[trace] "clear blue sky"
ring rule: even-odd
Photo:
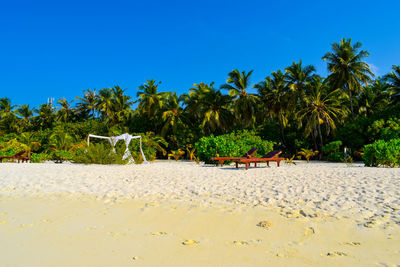
[[[337,42],[343,37],[350,37],[355,41],[361,41],[371,55],[367,60],[379,76],[389,72],[392,65],[400,65],[400,22],[399,18],[400,0],[378,1],[245,1],[117,1],[23,1],[0,1],[0,97],[10,97],[13,104],[29,104],[34,107],[46,102],[48,97],[73,99],[88,88],[97,89],[119,85],[123,88],[128,88],[127,93],[132,96],[136,96],[137,88],[147,79],[162,80],[161,91],[187,92],[193,83],[216,81],[216,87],[225,82],[228,72],[236,68],[247,71],[254,68],[253,83],[258,82],[275,70],[284,68],[300,58],[306,64],[314,64],[319,74],[326,75],[326,65],[320,58],[329,50],[331,42]]]

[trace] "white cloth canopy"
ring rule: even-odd
[[[87,140],[88,146],[89,144],[90,137],[105,139],[109,140],[113,148],[113,152],[115,152],[115,147],[116,143],[120,140],[124,140],[126,147],[126,149],[124,153],[123,159],[129,159],[130,161],[134,161],[132,157],[129,149],[129,145],[132,139],[139,139],[140,143],[140,149],[144,162],[148,164],[148,162],[146,159],[142,149],[142,141],[141,136],[133,136],[127,133],[117,136],[105,137],[107,136],[101,136],[89,134]]]

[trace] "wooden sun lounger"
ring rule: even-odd
[[[280,165],[280,161],[285,160],[285,158],[278,158],[278,154],[279,156],[282,152],[278,150],[275,150],[270,152],[264,156],[260,158],[251,158],[234,160],[236,164],[236,168],[238,168],[238,164],[240,163],[244,163],[246,167],[246,170],[248,170],[249,164],[253,162],[255,167],[257,166],[257,162],[266,162],[268,167],[270,161],[274,161],[277,162],[277,166],[279,167]]]
[[[25,151],[21,151],[15,154],[16,155],[8,156],[0,156],[0,163],[4,162],[3,161],[3,159],[14,159],[18,160],[18,163],[26,161],[26,162],[32,158],[26,156],[22,156],[22,155],[27,152]]]
[[[219,161],[222,168],[224,161],[233,160],[247,159],[252,158],[252,156],[256,153],[258,149],[257,148],[253,148],[251,149],[241,157],[215,157],[211,158],[212,160]]]

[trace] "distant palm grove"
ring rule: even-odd
[[[247,131],[266,140],[274,142],[276,148],[282,150],[286,157],[296,155],[302,150],[318,150],[321,158],[327,144],[340,140],[340,149],[347,147],[355,158],[363,153],[364,146],[379,140],[390,140],[400,138],[400,65],[393,65],[392,71],[381,77],[375,77],[366,61],[369,53],[362,49],[361,43],[344,38],[337,43],[332,43],[330,49],[321,59],[327,63],[329,75],[323,78],[317,74],[314,66],[303,64],[301,60],[293,63],[285,69],[274,71],[252,86],[252,70],[244,71],[236,69],[227,74],[226,83],[217,88],[211,83],[194,84],[186,93],[179,95],[174,92],[161,92],[159,89],[161,82],[153,79],[145,81],[143,85],[139,86],[135,96],[127,95],[126,90],[118,86],[98,90],[88,89],[71,102],[61,98],[55,103],[45,103],[36,108],[25,104],[16,105],[7,97],[0,98],[0,151],[6,151],[12,146],[25,146],[30,153],[44,153],[50,151],[68,151],[80,145],[89,133],[109,136],[128,132],[146,136],[148,145],[156,148],[157,157],[165,158],[170,151],[186,153],[183,157],[190,158],[196,144],[202,137]]]

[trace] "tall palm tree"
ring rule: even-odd
[[[32,151],[36,151],[41,145],[36,139],[36,137],[34,133],[32,132],[23,132],[25,133],[21,133],[18,138],[18,141],[25,145],[26,146],[24,146],[27,152],[27,153],[29,157]]]
[[[98,97],[98,101],[96,107],[96,109],[100,112],[102,120],[105,121],[113,116],[112,111],[113,113],[113,94],[111,88],[102,88],[99,92]]]
[[[400,103],[400,65],[393,65],[392,67],[393,71],[386,75],[385,78],[389,84],[389,89],[391,93],[391,97],[393,102],[396,103]]]
[[[234,107],[235,115],[241,126],[246,128],[249,127],[254,126],[256,118],[257,101],[259,100],[258,96],[247,92],[250,85],[250,77],[253,72],[253,69],[247,73],[247,75],[245,71],[239,72],[239,70],[235,69],[228,74],[228,78],[225,84],[221,85],[221,89],[229,90],[229,95],[234,98],[235,98],[233,103]]]
[[[284,73],[280,70],[271,73],[271,77],[269,76],[263,81],[255,85],[254,88],[256,88],[265,107],[268,107],[268,112],[270,117],[275,117],[278,121],[280,125],[281,131],[282,141],[285,146],[286,144],[286,140],[284,130],[287,125],[289,121],[290,111],[294,101],[290,90],[286,81],[286,77]]]
[[[66,98],[62,98],[57,101],[58,104],[61,105],[57,113],[57,119],[63,122],[67,122],[71,120],[74,113],[74,110],[71,105],[72,105],[73,101],[69,102],[68,101]]]
[[[365,87],[363,91],[358,98],[358,111],[360,115],[369,116],[375,113],[380,111],[388,105],[390,97],[388,90],[388,85],[384,79],[378,78],[372,84]]]
[[[33,111],[34,110],[30,109],[29,105],[23,104],[25,105],[19,105],[15,113],[27,122],[32,118],[33,115]]]
[[[286,75],[286,82],[287,82],[290,89],[297,95],[298,99],[298,101],[302,101],[304,99],[306,92],[306,87],[307,85],[312,79],[314,77],[315,67],[311,65],[308,65],[303,67],[302,64],[302,60],[300,60],[299,63],[293,62],[291,66],[290,66],[285,69]]]
[[[371,76],[375,75],[370,71],[370,66],[362,60],[370,55],[367,51],[363,50],[359,51],[362,45],[360,42],[356,42],[353,46],[351,43],[351,39],[346,39],[344,38],[338,43],[331,44],[332,52],[327,52],[321,59],[328,62],[328,69],[331,73],[328,77],[328,81],[333,89],[339,88],[343,90],[348,94],[350,102],[350,108],[353,120],[355,116],[353,105],[353,94],[361,92],[363,89],[363,84],[365,85],[371,81]]]
[[[39,115],[35,118],[38,122],[40,127],[44,128],[48,128],[51,127],[51,126],[55,120],[55,118],[56,116],[54,107],[50,104],[41,104],[37,110],[36,109],[33,111]]]
[[[331,131],[336,129],[336,122],[342,120],[348,113],[348,108],[342,105],[346,96],[342,93],[340,89],[329,91],[329,87],[323,81],[321,77],[315,77],[310,85],[309,93],[305,99],[306,105],[297,113],[300,124],[305,120],[305,132],[307,137],[312,132],[314,137],[319,136],[320,146],[320,151],[322,151],[323,143],[323,136],[321,128],[321,124],[324,126],[326,135],[329,135]]]
[[[96,92],[96,90],[86,89],[88,90],[84,91],[84,96],[82,97],[78,97],[76,98],[82,102],[77,103],[78,110],[79,110],[81,114],[88,114],[88,116],[90,116],[94,119],[95,119],[96,107],[98,99]]]
[[[175,130],[178,128],[176,127],[183,125],[183,116],[184,118],[183,110],[180,106],[179,104],[180,100],[178,97],[175,92],[171,92],[167,98],[167,100],[164,106],[162,114],[162,119],[164,122],[163,126],[161,130],[161,136],[164,138],[167,134],[170,129]]]
[[[232,124],[233,119],[233,114],[230,105],[232,97],[228,95],[223,95],[220,90],[216,90],[213,86],[214,82],[209,85],[203,83],[198,84],[194,84],[194,87],[190,89],[191,91],[189,94],[191,100],[192,100],[188,106],[189,110],[193,107],[198,116],[200,122],[201,128],[204,134],[219,133],[224,133],[229,129]]]
[[[8,116],[12,114],[16,106],[15,105],[11,105],[11,100],[9,98],[5,97],[4,98],[0,98],[0,118],[3,118]]]
[[[147,80],[146,83],[138,87],[137,97],[140,99],[136,100],[139,102],[137,109],[140,113],[140,114],[144,115],[149,118],[154,119],[154,116],[159,112],[163,105],[166,98],[166,93],[158,92],[158,86],[162,83],[160,82],[157,83],[154,79],[150,80]]]
[[[131,97],[126,95],[125,94],[126,89],[123,89],[119,86],[115,86],[111,88],[112,98],[112,112],[111,123],[124,122],[132,115],[132,110],[131,105],[135,102],[131,101],[130,102]]]

